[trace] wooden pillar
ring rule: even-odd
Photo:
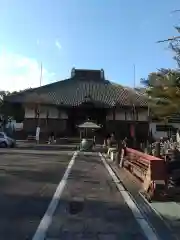
[[[126,110],[124,111],[125,117],[125,121],[127,121],[127,114]]]
[[[116,119],[116,107],[114,107],[113,110],[113,121],[117,120]]]

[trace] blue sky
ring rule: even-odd
[[[180,4],[178,0],[168,1],[160,0],[156,1],[134,0],[56,0],[49,1],[39,0],[23,1],[25,0],[0,0],[0,78],[1,88],[12,90],[17,89],[36,86],[39,84],[39,63],[43,61],[43,84],[63,79],[69,77],[70,73],[72,67],[94,69],[104,69],[106,78],[124,85],[133,86],[133,64],[136,64],[136,85],[139,85],[139,78],[146,77],[151,72],[162,67],[176,67],[176,63],[172,59],[172,53],[167,48],[167,44],[157,44],[155,41],[176,35],[173,26],[178,24],[180,19],[180,13],[170,14],[174,9],[180,9]]]

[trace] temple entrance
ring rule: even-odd
[[[102,108],[98,108],[93,105],[95,104],[90,103],[86,103],[81,106],[76,108],[71,109],[69,115],[69,121],[68,126],[69,130],[73,136],[77,136],[79,133],[77,126],[88,120],[93,122],[99,125],[105,126],[106,120],[106,109]],[[103,131],[103,127],[99,130],[97,131]]]

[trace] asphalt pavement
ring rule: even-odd
[[[28,240],[32,238],[38,226],[40,221],[44,214],[63,175],[66,169],[73,152],[45,151],[20,150],[10,149],[0,149],[0,240]]]
[[[121,239],[130,240],[159,240],[151,225],[141,213],[128,190],[125,189],[117,177],[103,158],[99,153],[87,153],[75,152],[71,150],[67,151],[55,149],[50,151],[46,149],[0,149],[0,240],[7,240],[65,240],[69,239],[78,240],[117,240]]]
[[[128,240],[138,240],[157,239],[154,233],[148,237],[144,236],[148,233],[150,227],[148,225],[144,220],[142,215],[138,214],[138,210],[133,202],[129,198],[128,193],[120,185],[121,191],[117,188],[116,184],[103,163],[98,153],[88,154],[79,153],[74,162],[67,178],[65,187],[62,193],[59,197],[59,203],[55,212],[52,217],[52,221],[49,227],[46,224],[47,216],[44,216],[40,229],[39,240],[45,236],[45,240],[61,240],[59,239],[68,240],[72,239],[75,240],[117,240],[121,239]],[[144,229],[137,223],[143,220]],[[48,228],[44,230],[44,234],[41,230],[44,225]],[[136,219],[131,210],[130,205],[136,214]],[[48,216],[50,218],[50,211]],[[147,231],[146,234],[143,232]]]

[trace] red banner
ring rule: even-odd
[[[130,136],[133,137],[135,136],[135,128],[133,124],[131,124],[130,127]]]

